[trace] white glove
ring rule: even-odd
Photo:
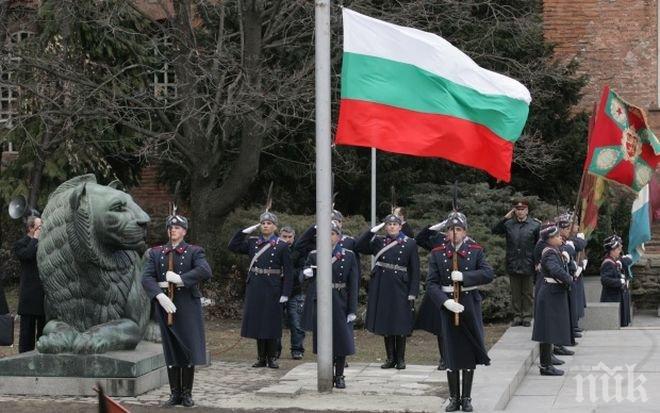
[[[464,306],[452,299],[447,299],[443,304],[448,310],[455,313],[459,313],[464,311]]]
[[[441,222],[436,224],[429,227],[430,230],[436,231],[440,231],[445,228],[445,227],[447,220],[445,220]]]
[[[351,322],[355,321],[356,317],[356,315],[352,313],[347,315],[347,323],[351,323]]]
[[[566,251],[562,251],[562,256],[565,262],[570,262],[570,256],[568,252]]]
[[[632,261],[632,256],[629,254],[625,254],[627,255],[623,255],[622,258],[626,258]]]
[[[287,302],[288,301],[288,297],[286,296],[281,296],[279,300],[279,303],[282,304]]]
[[[176,273],[172,271],[167,271],[166,274],[166,280],[169,282],[176,284],[183,287],[183,283],[182,279],[179,274]]]
[[[582,262],[582,266],[583,270],[586,270],[588,262],[588,259],[584,259]]]
[[[167,313],[175,313],[176,311],[176,307],[172,301],[170,300],[168,296],[163,293],[159,293],[156,297],[159,303]]]
[[[580,239],[585,240],[585,236],[584,233],[578,233],[577,232],[576,237]]]
[[[246,228],[242,230],[242,233],[247,234],[249,234],[255,231],[261,224],[259,223],[252,226]]]
[[[384,227],[385,223],[384,222],[372,227],[370,231],[373,233],[377,233],[380,229]]]
[[[624,279],[622,279],[620,280],[622,285],[625,285],[626,284],[626,280]]]
[[[583,270],[583,268],[578,266],[577,268],[574,276],[577,277],[579,277]]]
[[[567,243],[566,244],[571,246],[574,250],[575,248],[575,246],[573,241],[569,240],[565,242]]]
[[[451,277],[452,281],[456,281],[461,282],[463,281],[463,273],[460,271],[459,271],[456,270],[451,272]]]
[[[309,278],[313,277],[314,274],[312,268],[305,268],[303,271],[305,278]]]
[[[412,301],[415,300],[415,296],[411,295],[408,295],[408,301]]]

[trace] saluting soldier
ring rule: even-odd
[[[468,221],[465,215],[459,212],[451,212],[447,220],[447,242],[433,249],[430,256],[427,283],[427,293],[441,316],[442,326],[442,337],[450,396],[449,403],[444,411],[450,412],[460,410],[472,412],[471,393],[474,370],[478,364],[489,366],[490,362],[484,342],[484,332],[481,305],[482,298],[478,286],[490,283],[494,277],[493,268],[487,263],[483,247],[467,236]],[[455,282],[460,284],[460,293],[458,301],[453,298]],[[455,314],[459,314],[459,326],[455,324]],[[462,389],[459,375],[463,370]]]
[[[357,241],[357,250],[362,253],[374,255],[375,264],[372,270],[369,285],[366,321],[366,328],[373,333],[384,337],[387,360],[380,368],[389,368],[406,369],[405,356],[406,336],[412,331],[413,321],[414,300],[419,291],[419,259],[416,242],[401,232],[401,219],[397,216],[391,213],[382,222],[360,236]],[[375,235],[385,225],[386,236]]]
[[[333,209],[331,216],[331,221],[337,225],[342,232],[342,234],[338,242],[345,249],[353,251],[356,257],[358,264],[358,272],[360,273],[359,263],[361,258],[356,250],[356,239],[343,233],[343,226],[344,216],[339,210]],[[315,249],[316,241],[316,225],[312,225],[308,228],[307,228],[295,242],[293,249],[299,252],[302,256],[307,257],[311,251]]]
[[[260,223],[238,231],[231,239],[228,246],[229,250],[233,252],[248,255],[251,259],[247,272],[245,298],[241,332],[242,337],[253,338],[257,340],[258,361],[252,365],[256,368],[260,367],[279,368],[277,361],[277,346],[282,334],[282,305],[287,302],[292,290],[293,276],[293,271],[288,244],[279,238],[276,234],[278,219],[274,213],[267,211],[260,215]],[[259,227],[262,233],[258,236],[248,236]]]
[[[440,313],[435,306],[430,298],[428,288],[429,280],[427,275],[426,286],[426,291],[418,310],[414,328],[426,331],[436,336],[437,344],[440,357],[437,370],[445,370],[446,368],[442,344],[442,325]],[[443,231],[447,221],[445,220],[439,223],[425,227],[415,238],[418,246],[430,252],[431,250],[444,244],[448,241]]]
[[[331,233],[332,255],[332,305],[333,349],[334,376],[333,383],[335,388],[345,389],[345,379],[343,374],[347,356],[355,353],[355,349],[353,333],[353,323],[356,318],[359,280],[358,265],[355,254],[341,245],[341,228],[333,221]],[[316,250],[312,250],[309,255],[303,271],[305,277],[311,280],[307,293],[304,311],[305,329],[313,332],[313,352],[317,354],[317,313],[316,278],[317,258]]]
[[[587,244],[584,234],[579,232],[579,225],[574,222],[567,243],[571,242],[575,249],[577,255],[576,260],[576,264],[582,268],[581,274],[576,277],[573,287],[576,291],[577,317],[577,322],[573,329],[580,334],[584,330],[579,327],[579,320],[585,317],[585,309],[587,305],[586,298],[586,294],[584,284],[584,272],[586,269],[588,261],[584,252],[586,248]]]
[[[600,302],[616,302],[620,303],[620,324],[623,328],[631,323],[629,282],[623,270],[628,268],[632,263],[632,259],[628,254],[621,257],[622,247],[622,239],[617,235],[612,235],[605,239],[604,246],[606,254],[601,266],[600,272],[602,288]]]
[[[167,217],[166,226],[170,240],[168,244],[150,249],[142,278],[142,284],[149,298],[158,302],[155,313],[161,332],[163,350],[165,358],[171,392],[169,400],[165,401],[166,406],[182,405],[191,408],[194,404],[191,394],[194,378],[194,365],[206,365],[206,355],[205,334],[201,302],[202,295],[199,289],[200,282],[211,278],[212,272],[202,247],[186,243],[184,239],[188,229],[188,220],[179,214]],[[169,283],[175,284],[174,297],[171,301],[167,294]],[[167,325],[167,314],[174,314],[172,326]],[[168,270],[171,258],[172,269]]]
[[[572,227],[571,218],[571,214],[564,214],[556,218],[556,224],[559,230],[562,241],[560,248],[565,257],[568,255],[566,259],[567,265],[567,270],[573,279],[573,282],[568,292],[569,296],[569,308],[571,323],[570,329],[573,339],[578,338],[582,336],[580,332],[576,331],[578,320],[578,312],[577,308],[578,304],[577,291],[575,287],[576,281],[580,276],[583,268],[576,263],[577,254],[574,242],[569,239]]]
[[[552,363],[552,345],[571,345],[573,341],[570,316],[568,291],[573,283],[573,277],[568,273],[567,265],[569,260],[566,253],[562,253],[560,249],[563,243],[558,226],[550,226],[543,229],[540,234],[544,247],[541,255],[540,270],[541,278],[537,282],[541,283],[536,300],[532,340],[540,343],[540,375],[558,376],[563,375],[563,371],[554,367]]]

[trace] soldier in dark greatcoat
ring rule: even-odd
[[[560,252],[568,254],[566,269],[573,279],[573,282],[568,292],[569,300],[569,309],[571,324],[570,329],[573,339],[581,337],[581,333],[576,331],[578,318],[577,307],[577,291],[575,287],[576,280],[580,275],[582,268],[576,264],[577,255],[574,244],[569,238],[571,229],[570,214],[565,214],[556,218],[556,224],[559,229],[562,240],[562,244],[560,247]]]
[[[203,248],[184,242],[188,227],[188,221],[184,216],[174,215],[167,218],[166,225],[170,241],[168,244],[150,249],[147,254],[148,258],[142,275],[142,284],[149,298],[157,300],[156,315],[160,328],[171,393],[170,398],[165,404],[171,406],[180,404],[191,408],[194,404],[191,394],[194,377],[194,366],[207,364],[206,353],[205,334],[201,302],[202,295],[198,286],[200,282],[210,279],[212,275],[211,268],[206,260]],[[171,301],[167,294],[169,282],[175,284],[174,297]],[[167,314],[174,314],[174,321],[171,327],[167,325]],[[173,267],[169,271],[170,261]]]
[[[247,254],[251,259],[247,273],[245,299],[241,333],[242,337],[253,338],[257,340],[258,361],[252,367],[261,367],[280,368],[276,360],[278,339],[281,339],[283,310],[282,305],[287,302],[292,290],[293,276],[293,271],[288,244],[279,238],[276,234],[278,220],[276,215],[267,211],[260,215],[260,223],[238,231],[229,242],[229,250],[236,253]],[[261,228],[261,236],[247,236],[259,227]]]
[[[579,226],[577,223],[573,223],[567,242],[573,246],[576,252],[576,265],[582,268],[581,273],[575,279],[573,287],[576,291],[576,308],[577,322],[573,329],[580,334],[584,330],[579,327],[579,320],[585,317],[585,309],[587,305],[586,299],[586,295],[583,276],[588,262],[585,251],[587,244],[584,233],[579,233]]]
[[[478,289],[480,285],[488,284],[494,279],[493,268],[487,263],[483,248],[473,240],[467,237],[467,219],[463,213],[451,212],[447,220],[447,242],[433,249],[430,256],[427,283],[427,293],[441,316],[442,326],[442,337],[450,396],[449,403],[445,410],[449,412],[459,410],[472,411],[471,392],[474,370],[478,364],[489,365],[490,361],[484,343],[484,332],[481,307],[482,296]],[[454,299],[454,287],[456,283],[460,286],[459,299]],[[463,370],[462,390],[460,386],[460,370]],[[456,326],[456,314],[460,320]]]
[[[341,234],[341,228],[334,222],[331,230],[332,257],[332,316],[333,336],[334,388],[345,388],[345,381],[343,373],[347,355],[355,354],[355,348],[353,334],[353,323],[356,317],[359,281],[358,264],[353,252],[345,248],[340,244]],[[317,354],[317,328],[316,317],[317,313],[316,282],[317,255],[314,249],[309,255],[303,271],[305,277],[311,280],[307,293],[304,311],[306,315],[305,329],[313,332],[313,352]]]
[[[600,272],[602,288],[600,302],[616,302],[620,303],[620,324],[623,328],[631,323],[629,282],[624,270],[632,263],[632,259],[628,254],[621,257],[622,247],[622,240],[618,235],[613,235],[605,239],[604,246],[606,254],[601,266]]]
[[[552,345],[571,345],[573,341],[569,308],[569,301],[568,292],[574,280],[568,271],[567,265],[570,260],[566,252],[561,253],[562,240],[559,230],[556,226],[551,226],[541,230],[541,238],[545,246],[541,255],[540,271],[542,279],[536,280],[541,284],[536,298],[534,322],[532,340],[540,343],[540,374],[554,376],[563,375],[563,371],[556,368],[552,365]]]
[[[357,250],[362,253],[374,255],[375,264],[372,270],[369,285],[366,321],[366,328],[373,333],[384,336],[387,360],[380,368],[390,368],[405,369],[405,354],[406,336],[412,332],[414,301],[419,291],[420,276],[419,271],[419,259],[416,242],[401,232],[401,219],[397,216],[391,213],[382,222],[360,236],[357,241]],[[387,233],[386,237],[375,235],[384,225]]]
[[[428,278],[427,276],[426,287],[426,291],[418,310],[414,328],[416,329],[423,330],[435,335],[437,340],[438,349],[440,356],[438,370],[446,370],[442,345],[442,324],[440,312],[437,309],[429,296],[428,285]],[[447,242],[446,236],[443,232],[446,220],[431,226],[427,226],[414,238],[418,246],[430,252],[431,250],[444,244]]]

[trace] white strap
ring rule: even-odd
[[[254,255],[251,261],[247,272],[249,273],[257,260],[263,253],[271,247],[271,245],[269,241],[265,246]]]
[[[377,253],[374,257],[374,262],[377,262],[380,257],[387,251],[392,248],[399,243],[395,240],[396,241],[393,241],[387,245],[379,251]],[[372,271],[375,267],[375,264],[373,268],[372,266]]]
[[[443,284],[442,289],[442,291],[446,293],[453,293],[454,291],[454,287],[452,286],[444,286]],[[462,292],[466,292],[478,289],[478,286],[472,286],[470,287],[461,287],[460,291]]]

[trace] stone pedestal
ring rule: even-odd
[[[136,396],[168,383],[166,367],[161,344],[142,341],[135,350],[110,352],[102,354],[82,355],[68,353],[56,354],[43,354],[33,351],[6,358],[0,360],[0,394],[92,396],[96,394],[92,388],[99,382],[109,396]]]

